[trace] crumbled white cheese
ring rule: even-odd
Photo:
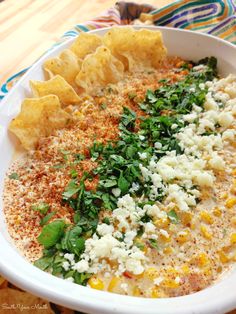
[[[119,197],[121,193],[121,190],[118,188],[114,188],[111,190],[113,194],[115,197]]]
[[[99,224],[97,227],[97,231],[99,235],[103,236],[107,234],[111,234],[114,230],[114,229],[113,225],[109,225],[104,223],[103,224]]]
[[[88,261],[84,260],[80,260],[79,262],[75,263],[75,266],[74,264],[73,269],[80,273],[87,272],[89,268],[89,266]]]

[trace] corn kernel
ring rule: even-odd
[[[202,268],[208,265],[209,265],[210,261],[208,256],[204,253],[201,253],[197,255],[195,259],[197,264],[200,268]]]
[[[160,293],[160,289],[156,287],[153,287],[151,290],[151,298],[159,298],[161,294]]]
[[[235,176],[236,176],[236,168],[232,170],[232,175]]]
[[[236,186],[234,184],[232,187],[231,185],[230,191],[232,194],[236,194]]]
[[[180,283],[181,282],[168,278],[167,278],[163,280],[162,283],[163,287],[171,288],[175,288],[179,287]]]
[[[91,277],[88,281],[89,286],[94,289],[98,290],[102,290],[104,289],[104,285],[102,280],[96,277]]]
[[[228,193],[227,192],[223,192],[222,194],[221,192],[220,198],[223,199],[227,199],[228,197]]]
[[[176,237],[176,239],[179,243],[183,244],[181,243],[184,243],[189,240],[190,234],[188,230],[184,230],[184,231],[179,232]]]
[[[171,242],[171,237],[163,234],[160,234],[160,240],[163,242],[168,243],[166,242]]]
[[[232,208],[235,204],[236,206],[236,198],[229,198],[229,200],[228,198],[225,204],[225,206],[228,208]]]
[[[153,280],[158,277],[159,273],[157,269],[153,267],[151,267],[147,268],[144,272],[143,278],[144,277],[145,278],[149,278],[147,279]]]
[[[213,214],[217,217],[221,217],[222,213],[221,209],[217,207],[215,207],[213,211]]]
[[[166,246],[163,250],[164,254],[168,254],[167,255],[172,253],[173,252],[173,248],[169,246],[167,248]]]
[[[110,292],[113,292],[116,287],[121,281],[122,280],[118,277],[113,277],[110,282],[108,286],[108,289],[106,289]]]
[[[169,223],[170,225],[168,218],[158,218],[160,219],[156,219],[154,222],[154,224],[156,227],[163,228],[168,227]]]
[[[183,225],[188,226],[189,226],[192,220],[192,213],[188,212],[182,212],[181,215],[181,221]]]
[[[219,251],[218,252],[219,258],[221,262],[221,263],[225,264],[225,263],[229,262],[229,259],[227,255],[221,250]]]
[[[232,233],[230,239],[230,243],[232,244],[236,244],[236,233]]]
[[[137,286],[136,285],[133,289],[133,296],[141,296],[141,291],[139,287]]]
[[[191,230],[195,230],[196,228],[196,224],[192,222],[191,221],[190,228]]]
[[[208,224],[212,224],[213,223],[213,219],[209,213],[205,211],[201,211],[200,213],[200,217],[202,221]]]
[[[189,274],[190,273],[190,269],[188,265],[186,265],[186,264],[182,266],[181,269],[184,274]]]
[[[232,226],[236,227],[236,216],[235,216],[231,218],[231,222]]]
[[[212,238],[211,232],[210,234],[209,232],[205,226],[201,225],[200,230],[202,235],[205,239],[209,240],[213,239]]]
[[[205,276],[211,276],[212,275],[212,271],[211,267],[205,267],[202,272]]]

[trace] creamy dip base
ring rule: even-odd
[[[88,286],[98,289],[126,295],[157,298],[162,297],[171,297],[189,294],[205,288],[213,283],[226,271],[230,268],[235,261],[235,237],[236,218],[235,214],[236,194],[236,156],[234,140],[229,139],[225,136],[222,149],[218,151],[218,155],[222,157],[225,163],[225,168],[221,170],[214,170],[215,179],[214,186],[200,187],[200,202],[188,211],[182,211],[168,201],[158,205],[161,211],[167,212],[174,208],[179,218],[179,223],[173,223],[166,217],[157,217],[152,221],[152,225],[140,239],[142,246],[142,251],[149,260],[140,274],[126,270],[118,271],[118,261],[101,258],[98,262],[102,269],[89,279]],[[128,73],[123,81],[107,87],[96,97],[87,99],[80,107],[68,107],[68,111],[72,112],[76,123],[70,128],[57,131],[50,137],[41,139],[36,150],[28,154],[23,158],[14,162],[8,174],[17,173],[18,178],[13,180],[6,176],[4,195],[4,211],[9,232],[16,246],[29,261],[33,262],[42,256],[42,246],[38,243],[37,239],[42,229],[40,222],[43,216],[38,212],[32,209],[32,205],[43,201],[51,206],[49,212],[55,212],[50,221],[57,219],[62,219],[72,224],[74,211],[66,204],[62,204],[62,194],[70,179],[70,163],[74,161],[74,154],[83,153],[87,158],[74,167],[78,173],[79,179],[85,171],[90,171],[97,167],[97,162],[90,159],[88,148],[92,146],[95,139],[103,143],[116,140],[118,136],[118,126],[124,106],[136,112],[137,116],[145,116],[144,112],[140,109],[137,103],[144,98],[145,94],[148,89],[154,90],[161,85],[157,82],[162,79],[169,79],[173,83],[182,79],[188,74],[188,70],[176,71],[182,63],[178,57],[167,60],[163,67],[157,70],[141,72],[131,76]],[[85,181],[87,190],[95,190],[99,178],[94,177],[92,181]],[[153,248],[150,244],[150,232],[158,242],[158,249]],[[67,256],[68,264],[64,264],[64,268],[71,266],[73,262],[73,256]],[[100,221],[111,213],[100,211]],[[229,126],[231,130],[235,129],[235,121]],[[207,152],[204,160],[210,160]],[[150,231],[155,225],[155,231]]]

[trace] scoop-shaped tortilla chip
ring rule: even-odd
[[[23,102],[21,107],[21,111],[16,118],[12,120],[9,126],[9,130],[15,134],[19,139],[25,149],[29,150],[35,148],[38,141],[41,137],[45,137],[51,135],[55,129],[60,129],[68,125],[71,118],[69,114],[63,110],[61,108],[60,102],[58,97],[54,95],[50,95],[39,98],[26,98]]]
[[[103,40],[104,45],[110,49],[112,54],[124,64],[125,70],[134,71],[144,67],[152,67],[157,68],[166,56],[167,51],[164,45],[161,32],[149,30],[147,29],[135,30],[131,27],[115,27],[110,30],[104,35]]]
[[[76,55],[70,50],[69,49],[65,49],[60,55],[59,57],[53,58],[45,61],[43,66],[45,71],[49,76],[50,79],[56,75],[59,75],[63,77],[70,85],[74,86],[75,77],[76,77],[80,70],[82,61],[78,59]]]
[[[62,105],[67,106],[67,105],[79,103],[80,99],[80,98],[70,84],[67,83],[64,78],[59,75],[57,75],[51,79],[47,81],[30,81],[30,85],[33,92],[34,97],[41,97],[49,95],[54,95],[58,96]]]
[[[80,59],[84,59],[88,54],[95,52],[95,51],[97,47],[102,45],[102,38],[94,34],[86,33],[80,33],[79,35],[69,49]]]
[[[115,83],[119,81],[123,77],[124,67],[122,63],[118,59],[113,56],[108,48],[103,46],[97,48],[96,52],[87,56],[84,60],[82,64],[81,70],[76,78],[76,84],[84,89],[87,93],[91,95],[95,95],[99,89],[105,86],[110,83]]]

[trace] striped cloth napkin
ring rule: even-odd
[[[203,32],[219,37],[236,44],[236,4],[235,0],[178,0],[167,6],[160,9],[156,9],[147,4],[140,5],[132,2],[125,2],[123,1],[117,2],[115,6],[109,9],[100,16],[92,20],[82,24],[78,24],[64,34],[59,42],[55,43],[53,47],[60,44],[68,39],[76,36],[81,32],[86,32],[92,30],[115,25],[123,25],[140,23],[179,28]],[[0,100],[8,93],[10,89],[15,83],[29,68],[26,68],[8,79],[1,87],[0,92]]]

